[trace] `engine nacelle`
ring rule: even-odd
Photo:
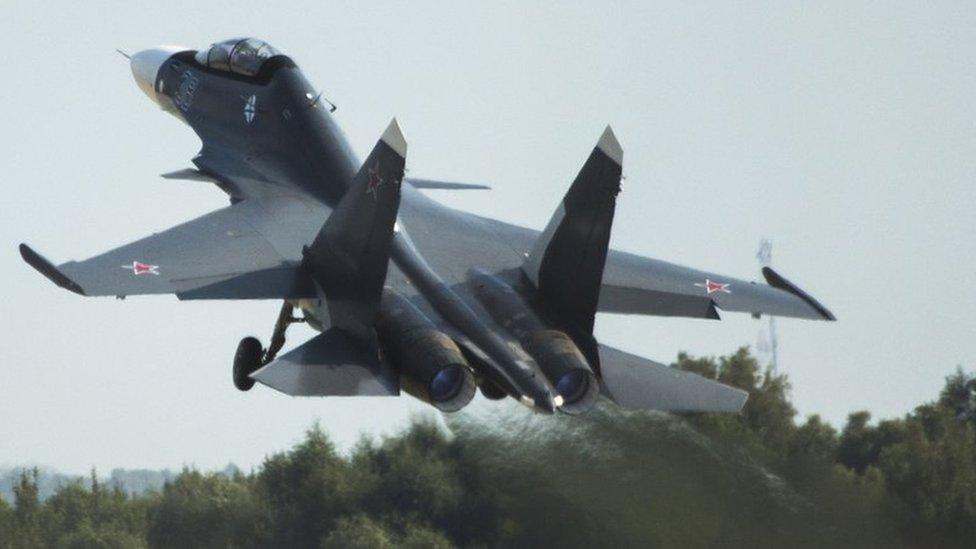
[[[441,331],[415,306],[402,296],[390,290],[384,290],[377,327],[380,344],[385,355],[399,370],[402,389],[413,396],[434,406],[444,412],[458,411],[473,399],[476,389],[475,381],[465,357],[452,339]]]
[[[562,411],[571,414],[578,414],[587,411],[595,404],[599,394],[599,384],[584,356],[569,336],[562,331],[547,329],[533,331],[521,338],[520,343],[527,353],[534,358],[554,387],[557,397],[557,403]],[[561,397],[562,403],[558,402]]]
[[[557,407],[566,413],[575,414],[584,412],[594,405],[599,395],[599,384],[588,362],[573,340],[564,332],[548,328],[516,291],[513,287],[493,275],[474,270],[471,274],[471,282],[475,294],[497,323],[504,327],[518,339],[521,346],[537,363],[555,390]]]

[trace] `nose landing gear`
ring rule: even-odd
[[[250,336],[243,338],[240,342],[234,357],[232,374],[235,387],[241,391],[248,391],[254,386],[255,382],[250,376],[259,369],[274,360],[286,341],[285,332],[292,323],[305,322],[305,318],[297,318],[292,316],[294,305],[289,302],[285,301],[279,314],[268,349],[263,349],[259,339]]]

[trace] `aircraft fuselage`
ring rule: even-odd
[[[165,110],[190,126],[204,142],[204,151],[215,150],[241,164],[231,169],[251,170],[252,176],[271,186],[288,186],[334,208],[349,186],[361,163],[317,92],[290,58],[280,55],[269,58],[256,75],[243,75],[203,66],[195,59],[196,51],[179,49],[141,51],[133,60],[134,65],[145,55],[147,64],[157,64],[154,82],[139,82],[141,89]],[[523,403],[546,412],[555,410],[553,392],[536,364],[467,292],[455,292],[427,263],[409,237],[410,217],[399,217],[390,256],[400,273],[408,278],[439,318],[470,343],[468,356],[482,377]],[[194,161],[203,172],[214,178],[235,202],[263,193],[261,187],[239,188],[226,170],[231,166],[206,163],[206,153]],[[421,212],[428,209],[445,209],[408,185],[402,185],[402,211]],[[299,302],[313,327],[329,326],[329,314],[322,299]],[[154,73],[151,66],[141,71],[148,76]],[[138,82],[140,72],[134,69]]]

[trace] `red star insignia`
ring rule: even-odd
[[[726,283],[721,283],[713,281],[706,279],[704,283],[695,283],[695,286],[705,288],[708,295],[717,292],[732,293],[729,289],[730,284]]]
[[[384,181],[379,175],[379,166],[377,161],[374,167],[368,170],[368,182],[366,191],[374,200],[377,200],[379,188],[383,183]]]
[[[121,268],[131,270],[134,275],[150,274],[155,275],[159,275],[158,270],[159,266],[142,263],[138,261],[133,261],[131,265],[122,265]]]

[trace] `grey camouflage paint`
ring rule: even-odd
[[[327,108],[309,101],[317,93],[292,60],[283,54],[270,58],[256,76],[242,76],[200,66],[190,50],[173,55],[158,71],[156,86],[166,110],[184,120],[202,140],[202,151],[192,160],[196,168],[165,175],[213,182],[230,196],[231,205],[168,230],[80,262],[70,261],[56,267],[25,245],[20,246],[23,258],[56,284],[84,295],[176,294],[180,299],[286,299],[298,304],[324,333],[253,374],[256,379],[290,394],[315,395],[397,394],[396,373],[369,347],[365,352],[336,331],[320,286],[323,280],[307,263],[302,250],[313,243],[352,185],[361,166]],[[421,193],[417,188],[468,188],[463,184],[422,180],[400,187],[396,229],[391,240],[385,285],[412,301],[441,330],[457,341],[477,375],[519,400],[527,396],[541,411],[554,411],[553,388],[515,338],[497,323],[474,295],[467,277],[472,268],[487,272],[533,298],[541,264],[539,232],[447,208]],[[598,292],[597,311],[717,319],[719,310],[833,321],[830,311],[776,273],[766,275],[770,285],[730,278],[605,248],[606,260]],[[602,363],[603,394],[627,407],[678,410],[738,411],[746,399],[743,392],[593,342],[587,358]],[[593,154],[620,165],[619,145],[609,152],[603,137]],[[583,232],[609,232],[610,217],[594,215]],[[725,284],[728,291],[709,291],[703,284],[707,279]],[[346,230],[371,230],[375,227],[346,222]],[[137,275],[133,261],[154,267]],[[555,219],[544,241],[557,232],[560,219]],[[560,285],[558,268],[547,275]],[[587,204],[577,200],[575,207],[586,212]],[[553,257],[549,263],[559,265],[565,258]],[[558,295],[572,297],[563,287]],[[533,252],[527,271],[522,267]]]

